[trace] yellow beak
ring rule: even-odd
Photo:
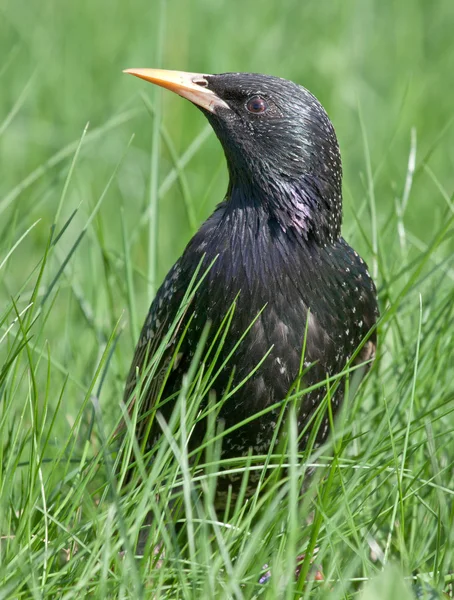
[[[212,91],[207,88],[208,82],[205,78],[206,75],[198,73],[192,73],[176,71],[155,69],[127,69],[124,72],[135,76],[170,90],[187,99],[199,106],[210,112],[215,113],[217,108],[229,108],[228,104],[221,99]]]

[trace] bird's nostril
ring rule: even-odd
[[[202,77],[198,78],[195,78],[192,80],[194,84],[198,85],[202,87],[207,87],[208,85],[208,84],[207,80]]]

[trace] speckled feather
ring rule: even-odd
[[[342,208],[340,155],[334,130],[323,108],[307,90],[291,82],[268,76],[245,74],[227,74],[206,77],[210,89],[227,102],[232,110],[217,114],[205,113],[224,147],[231,180],[226,198],[190,241],[183,254],[167,275],[152,304],[138,343],[125,390],[126,402],[135,386],[137,368],[143,371],[145,358],[151,355],[174,318],[196,268],[204,260],[202,271],[216,259],[194,298],[180,326],[182,332],[188,318],[193,318],[179,352],[179,358],[166,383],[163,398],[178,392],[206,321],[211,320],[211,332],[215,333],[236,297],[236,308],[219,364],[260,311],[265,308],[213,386],[220,398],[235,367],[234,386],[249,374],[272,346],[271,352],[257,372],[224,405],[221,413],[226,429],[284,397],[298,374],[307,319],[306,364],[315,363],[306,375],[303,383],[311,385],[341,371],[361,341],[375,323],[378,313],[375,287],[364,262],[340,235]],[[237,430],[223,440],[223,457],[244,455],[251,446],[256,453],[267,452],[277,414],[270,413]],[[243,109],[245,100],[255,94],[265,98],[269,107],[269,116],[247,115]],[[301,427],[313,412],[323,395],[323,388],[304,396],[299,417]],[[376,338],[373,332],[358,360],[373,359]],[[149,390],[144,410],[152,409],[158,387],[159,374]],[[201,426],[191,436],[191,447],[196,447],[204,434]],[[171,343],[162,361],[161,378],[175,347]],[[169,402],[161,409],[165,418],[169,420],[173,404]],[[327,436],[326,423],[320,430],[319,442]],[[342,400],[342,385],[336,393],[335,405]],[[152,444],[159,432],[155,427],[149,438]]]

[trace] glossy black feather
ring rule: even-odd
[[[305,377],[304,384],[312,385],[342,370],[354,351],[375,322],[378,314],[375,287],[362,260],[340,235],[342,211],[341,196],[341,161],[334,130],[323,108],[311,94],[296,84],[268,76],[245,74],[228,74],[207,77],[210,88],[231,105],[231,110],[214,115],[206,113],[225,150],[230,177],[230,183],[226,198],[190,241],[182,256],[168,274],[157,294],[143,328],[132,364],[125,391],[126,402],[135,386],[137,368],[143,372],[145,356],[150,356],[174,318],[196,268],[203,259],[202,271],[215,261],[196,294],[179,328],[181,333],[188,319],[192,320],[179,352],[179,358],[165,386],[163,397],[171,396],[179,390],[206,321],[211,321],[211,332],[216,332],[229,308],[236,298],[236,307],[219,365],[262,308],[261,314],[213,386],[219,398],[223,394],[234,368],[234,385],[246,378],[272,346],[271,352],[259,370],[225,404],[221,414],[227,428],[284,397],[299,373],[302,347],[307,323],[306,364],[315,363]],[[267,452],[277,414],[271,413],[228,435],[223,442],[223,456],[236,456],[246,453],[251,446],[256,453]],[[248,115],[244,108],[245,99],[257,93],[268,100],[271,112],[268,116]],[[302,426],[323,396],[323,388],[304,397],[299,418]],[[158,375],[150,387],[144,410],[153,407],[160,382]],[[373,358],[375,345],[374,332],[360,357]],[[175,346],[170,344],[163,359],[161,373],[168,365]],[[196,447],[203,435],[203,426],[192,435],[191,446]],[[171,401],[161,408],[165,418],[169,419],[173,405]],[[151,444],[160,432],[155,426],[150,437]],[[342,388],[336,392],[336,405],[342,400]],[[327,427],[321,427],[319,441],[326,437]]]

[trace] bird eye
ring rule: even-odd
[[[259,96],[253,96],[247,101],[246,106],[247,110],[252,113],[257,114],[263,113],[267,110],[268,106],[267,102],[263,98]]]

